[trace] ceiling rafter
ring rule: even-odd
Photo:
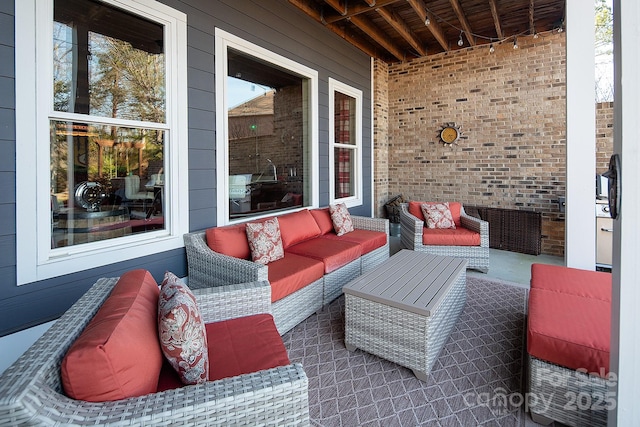
[[[426,23],[427,19],[431,22],[427,26],[427,27],[431,33],[438,42],[444,51],[450,51],[450,46],[442,29],[442,28],[437,21],[435,16],[430,12],[426,8],[422,0],[407,0],[415,12],[419,17],[421,21]]]
[[[421,56],[426,55],[426,50],[425,48],[409,27],[398,14],[385,8],[375,8],[379,15],[397,31],[417,52]]]
[[[465,14],[460,5],[459,0],[450,0],[451,5],[459,20],[466,38],[471,46],[475,46],[476,44],[474,34],[469,23]]]
[[[352,17],[372,11],[374,8],[366,4],[357,5],[349,7],[345,7],[345,13],[343,14],[331,16],[325,16],[326,23],[335,23],[341,20],[347,19]],[[384,7],[389,5],[403,1],[404,0],[382,0],[373,2],[376,8]],[[323,0],[329,4],[329,1],[334,2],[338,0]]]
[[[566,0],[288,0],[292,7],[296,7],[329,30],[358,48],[368,55],[389,63],[406,61],[417,57],[502,42],[517,35],[535,36],[555,30],[563,25],[566,8]]]
[[[388,60],[377,49],[367,42],[347,31],[343,27],[333,24],[328,24],[323,21],[322,13],[309,3],[309,0],[287,0],[293,5],[321,24],[348,42],[361,50],[371,57],[384,60]]]
[[[497,4],[497,0],[488,0],[489,2],[490,7],[493,19],[496,32],[498,39],[503,39],[504,37],[501,25],[500,17]]]
[[[381,34],[379,28],[374,25],[366,16],[357,15],[349,18],[350,21],[366,34],[383,47],[400,61],[404,61],[406,59],[404,53],[400,47],[399,47],[392,41]]]

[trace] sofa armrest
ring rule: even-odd
[[[360,216],[350,215],[353,222],[354,228],[359,229],[367,230],[384,232],[385,234],[389,234],[389,220],[385,218],[375,218]]]
[[[210,249],[206,242],[205,231],[200,232],[188,233],[183,236],[187,255],[187,262],[189,281],[189,288],[194,289],[215,286],[268,280],[268,266],[218,253]]]
[[[204,322],[207,323],[215,322],[257,314],[267,313],[271,314],[271,287],[267,281],[258,281],[246,283],[229,285],[194,289],[192,291],[196,298],[199,309]]]
[[[405,248],[415,250],[423,245],[422,241],[424,222],[408,212],[408,204],[404,203],[400,205],[401,244]]]
[[[468,215],[461,206],[461,215],[460,220],[463,227],[474,231],[480,234],[481,238],[481,247],[489,247],[489,226],[488,222]]]

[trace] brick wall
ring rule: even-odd
[[[412,200],[458,200],[465,204],[515,209],[533,210],[542,213],[542,253],[564,256],[565,216],[559,212],[558,197],[565,195],[566,185],[566,43],[565,34],[546,33],[538,38],[522,37],[518,39],[520,49],[514,50],[511,44],[497,45],[493,54],[484,46],[431,56],[387,67],[376,62],[374,67],[375,89],[375,147],[382,152],[376,154],[376,196],[380,215],[385,216],[381,207],[391,195],[400,193]],[[611,102],[597,105],[597,172],[606,170],[613,147],[613,106]],[[461,126],[462,136],[458,145],[444,146],[438,139],[440,129],[449,121]],[[384,162],[388,162],[387,175],[382,171]]]
[[[389,157],[388,130],[389,126],[388,105],[388,72],[389,68],[386,63],[376,60],[373,67],[374,80],[373,84],[374,90],[373,98],[374,106],[374,138],[373,142],[374,152],[374,177],[373,177],[375,208],[374,215],[378,217],[385,217],[386,214],[384,205],[391,197],[389,189]]]

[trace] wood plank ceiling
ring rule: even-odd
[[[389,63],[408,61],[415,58],[484,44],[513,43],[521,36],[532,36],[543,32],[564,30],[565,0],[289,0],[290,3],[369,55]]]

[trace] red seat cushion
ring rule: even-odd
[[[311,283],[323,277],[324,271],[324,265],[321,261],[286,252],[284,258],[269,263],[268,272],[268,277],[271,287],[271,299],[273,303],[285,297]]]
[[[210,323],[206,325],[210,371],[209,376],[210,381],[233,377],[276,367],[290,364],[286,349],[270,314],[259,314],[218,322]],[[157,387],[157,392],[184,386],[173,369],[164,366]]]
[[[551,290],[552,291],[599,299],[607,302],[611,302],[612,278],[610,273],[585,270],[561,266],[541,264],[533,264],[531,267],[531,288]]]
[[[340,240],[347,241],[359,244],[361,246],[362,254],[366,254],[387,244],[387,234],[383,232],[358,229],[354,229],[356,230],[338,237],[335,233],[329,233],[325,235],[321,236],[321,238],[333,241],[336,240]]]
[[[474,231],[461,227],[454,229],[430,229],[426,227],[423,227],[423,245],[430,245],[455,246],[480,246],[481,242],[480,234]]]
[[[408,212],[420,220],[425,221],[425,219],[421,207],[422,204],[427,203],[431,203],[433,202],[414,201],[410,201],[407,208]],[[458,202],[449,202],[449,208],[456,227],[458,228],[461,227],[461,223],[460,219],[461,213],[461,204]]]
[[[242,259],[250,259],[251,253],[246,233],[246,224],[241,224],[210,228],[206,230],[206,241],[209,248],[216,252]]]
[[[61,379],[66,394],[75,399],[96,402],[119,400],[155,392],[163,360],[158,334],[157,323],[159,288],[151,274],[145,270],[139,269],[123,274],[109,296],[63,358],[61,366]]]
[[[322,233],[316,221],[309,210],[303,210],[279,216],[278,218],[283,247],[285,249],[297,243],[319,236]]]
[[[315,259],[323,262],[324,266],[324,272],[329,273],[361,257],[362,251],[359,244],[343,240],[330,240],[322,238],[312,239],[312,240],[300,243],[287,249],[289,253],[295,254]]]
[[[605,376],[609,371],[611,303],[600,299],[581,296],[552,290],[532,288],[529,295],[529,306],[527,341],[528,352],[531,356],[572,369],[582,369]]]

